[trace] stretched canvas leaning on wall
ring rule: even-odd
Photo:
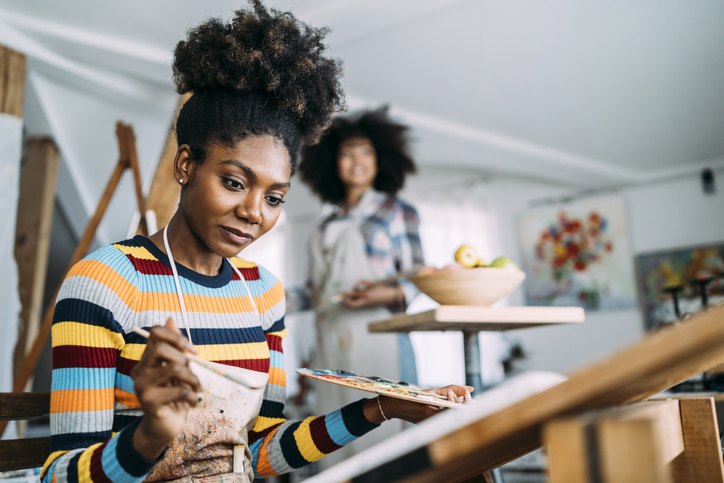
[[[637,259],[637,273],[641,297],[641,306],[643,311],[645,327],[648,331],[677,320],[673,297],[676,296],[681,317],[701,311],[703,303],[701,291],[703,286],[706,291],[706,301],[710,304],[724,303],[724,249],[724,243],[716,245],[711,245],[683,248],[639,255]]]
[[[527,275],[524,287],[528,305],[580,306],[590,310],[630,308],[636,306],[636,289],[624,197],[618,194],[580,199],[533,208],[517,214],[517,224],[522,253],[522,263]]]

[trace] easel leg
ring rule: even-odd
[[[679,399],[685,448],[685,450],[671,462],[674,483],[698,482],[719,483],[724,483],[724,468],[722,464],[722,450],[718,432],[717,418],[713,399],[708,398],[700,399]]]

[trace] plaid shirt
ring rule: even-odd
[[[316,229],[323,233],[331,223],[356,215],[361,222],[360,229],[365,241],[367,253],[371,263],[380,268],[385,278],[418,265],[423,265],[424,261],[419,232],[419,217],[414,207],[387,193],[371,190],[364,193],[365,203],[360,203],[346,214],[340,205],[333,206],[333,212],[322,221]],[[287,312],[311,309],[312,280],[308,279],[304,286],[287,290]],[[419,292],[409,280],[398,283],[403,290],[407,305]],[[395,312],[403,312],[406,306],[390,307]],[[356,210],[363,209],[362,213]]]

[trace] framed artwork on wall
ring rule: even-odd
[[[625,202],[621,194],[614,194],[585,198],[533,208],[517,214],[517,225],[522,254],[522,265],[527,275],[524,287],[527,305],[580,306],[589,310],[597,310],[630,308],[636,306],[636,289],[632,255],[629,238]]]
[[[646,330],[653,330],[701,310],[705,304],[724,303],[724,242],[720,244],[707,245],[661,251],[639,255],[636,262],[641,306]]]

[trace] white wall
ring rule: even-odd
[[[714,171],[718,187],[714,195],[704,195],[698,175],[621,189],[627,202],[632,250],[635,255],[665,249],[724,241],[724,168]],[[643,318],[639,308],[586,313],[586,323],[579,326],[557,326],[519,331],[509,334],[520,341],[529,353],[528,368],[566,372],[599,358],[643,336]],[[541,183],[503,178],[495,178],[489,184],[493,209],[498,219],[499,234],[502,246],[514,248],[515,252],[520,253],[515,227],[515,213],[524,209],[534,200],[571,194],[570,190]],[[512,303],[523,304],[523,295],[520,289],[510,297]]]

